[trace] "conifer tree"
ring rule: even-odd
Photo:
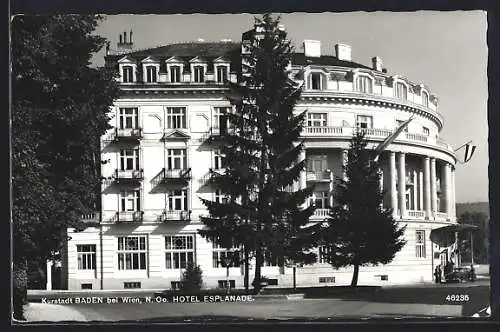
[[[326,258],[334,268],[353,266],[354,269],[351,286],[357,285],[360,266],[386,264],[392,261],[396,253],[402,249],[406,242],[402,239],[406,226],[400,228],[393,218],[391,209],[386,209],[382,207],[383,192],[380,187],[380,175],[378,162],[374,161],[375,154],[373,150],[367,148],[367,142],[362,131],[357,131],[351,141],[345,173],[347,179],[338,179],[335,189],[335,203],[331,210],[322,234],[323,243],[328,249]]]
[[[309,263],[316,255],[307,252],[313,245],[312,238],[305,227],[315,207],[303,207],[313,188],[298,189],[297,182],[305,164],[305,160],[299,161],[299,156],[304,146],[300,137],[306,113],[296,114],[294,108],[300,96],[301,86],[288,77],[293,48],[279,22],[268,13],[256,20],[252,35],[244,43],[247,52],[242,59],[242,74],[237,84],[230,84],[229,99],[233,105],[233,111],[228,114],[229,129],[223,138],[224,145],[220,148],[227,158],[227,166],[224,174],[214,177],[214,185],[227,195],[227,201],[217,202],[202,200],[211,215],[202,219],[206,226],[200,233],[204,236],[217,239],[220,245],[230,242],[237,246],[243,246],[255,259],[255,275],[253,286],[256,291],[260,291],[261,271],[265,255],[282,265],[287,261]]]

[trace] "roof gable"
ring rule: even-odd
[[[131,59],[127,56],[126,56],[122,58],[117,61],[118,63],[123,64],[130,64],[134,63],[135,65],[135,61]]]
[[[174,129],[169,132],[165,133],[163,137],[164,140],[186,140],[190,138],[190,136],[180,130]]]
[[[144,59],[140,61],[143,63],[159,63],[159,59],[158,61],[155,57],[151,56],[149,56]]]
[[[165,60],[166,63],[184,63],[184,60],[183,59],[176,56],[173,56]]]

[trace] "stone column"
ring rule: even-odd
[[[431,195],[431,185],[430,158],[426,156],[425,156],[423,160],[424,167],[424,198],[423,203],[424,207],[423,208],[425,211],[426,219],[430,219],[432,216]]]
[[[418,181],[417,172],[415,171],[413,171],[411,175],[413,179],[413,210],[418,210],[418,206],[417,208],[418,202]]]
[[[431,190],[431,205],[432,217],[435,217],[438,208],[437,205],[437,191],[436,184],[437,186],[436,179],[436,162],[435,158],[431,158],[430,162],[431,166],[430,172],[431,180],[430,178]]]
[[[399,153],[399,202],[400,214],[401,218],[406,217],[406,183],[405,157],[405,153]]]
[[[347,167],[348,159],[348,150],[344,149],[342,149],[341,152],[342,170],[342,177],[345,182],[347,179],[347,175],[345,169],[346,165]]]
[[[444,172],[444,203],[445,201],[444,207],[444,211],[447,215],[449,220],[451,216],[451,211],[452,207],[451,202],[451,165],[448,163],[446,163],[443,169],[444,169],[443,174]]]
[[[52,268],[53,262],[49,260],[47,260],[46,265],[46,290],[52,290]]]
[[[456,171],[455,167],[452,167],[451,174],[451,207],[452,205],[451,214],[451,218],[452,220],[456,218],[456,202],[455,183],[455,171]]]
[[[398,208],[396,178],[397,180],[396,165],[396,161],[395,152],[391,151],[389,160],[390,162],[390,189],[391,205],[390,205],[393,210],[393,217],[396,217]]]
[[[423,205],[423,183],[423,173],[424,172],[420,171],[418,173],[419,177],[418,175],[419,182],[418,180],[419,203],[418,208],[419,211],[423,211],[424,210]]]

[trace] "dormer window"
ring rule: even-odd
[[[359,75],[356,77],[355,84],[355,91],[363,93],[372,93],[373,91],[373,81],[371,77],[364,75]]]
[[[145,76],[146,80],[144,80],[148,83],[152,83],[157,82],[157,67],[155,66],[150,65],[145,67]]]
[[[216,82],[219,83],[225,83],[228,79],[228,66],[224,65],[220,65],[216,66]]]
[[[193,66],[193,82],[198,83],[203,83],[204,81],[205,67],[200,65],[195,65],[197,66]]]
[[[428,107],[429,105],[429,95],[426,91],[422,91],[422,104],[424,107]]]
[[[129,65],[125,65],[123,66],[122,67],[122,82],[125,83],[130,83],[134,82],[134,76],[133,74],[134,70],[133,66]]]
[[[400,99],[407,100],[408,89],[405,83],[401,82],[396,82],[394,86],[395,96],[395,97]]]
[[[313,90],[321,90],[325,89],[324,76],[320,73],[316,73],[314,72],[309,75],[308,84],[308,89]]]
[[[181,66],[175,66],[173,65],[169,67],[169,72],[170,82],[173,83],[179,83],[181,80]]]

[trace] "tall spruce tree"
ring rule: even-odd
[[[399,227],[397,222],[392,218],[392,209],[386,209],[382,207],[383,192],[380,187],[380,180],[379,163],[374,160],[375,155],[373,150],[367,148],[367,142],[362,131],[356,131],[351,141],[345,173],[347,179],[338,179],[335,188],[335,202],[326,221],[326,226],[322,233],[323,244],[328,248],[326,260],[335,268],[350,266],[354,267],[351,286],[357,285],[360,266],[381,264],[386,264],[392,261],[396,253],[402,249],[406,242],[402,238],[406,226]]]
[[[230,84],[229,99],[233,105],[233,111],[228,114],[229,130],[224,136],[221,150],[228,160],[224,174],[214,177],[213,183],[228,197],[227,201],[217,202],[203,200],[211,217],[201,218],[206,227],[199,233],[216,241],[220,246],[228,243],[244,246],[245,252],[255,257],[255,275],[253,286],[257,293],[261,287],[261,270],[265,256],[282,265],[287,261],[309,263],[315,259],[315,254],[307,252],[313,245],[312,238],[305,227],[314,211],[314,206],[303,208],[305,201],[312,193],[313,188],[296,189],[296,183],[305,165],[305,160],[299,161],[299,155],[304,146],[300,138],[306,113],[294,114],[294,108],[301,94],[301,86],[289,78],[289,66],[291,62],[293,48],[279,22],[279,18],[274,18],[269,14],[264,14],[262,18],[256,18],[255,29],[245,46],[248,53],[242,57],[242,73],[238,84]]]
[[[112,72],[101,68],[90,68],[91,56],[104,46],[105,39],[92,33],[102,18],[98,16],[56,15],[52,16],[17,16],[12,21],[12,102],[11,109],[12,121],[11,132],[13,207],[12,211],[13,257],[16,268],[25,269],[29,265],[41,268],[47,259],[57,258],[57,252],[66,241],[66,227],[85,228],[80,219],[82,214],[99,208],[100,184],[99,172],[100,154],[99,139],[108,127],[110,108],[119,91]]]

